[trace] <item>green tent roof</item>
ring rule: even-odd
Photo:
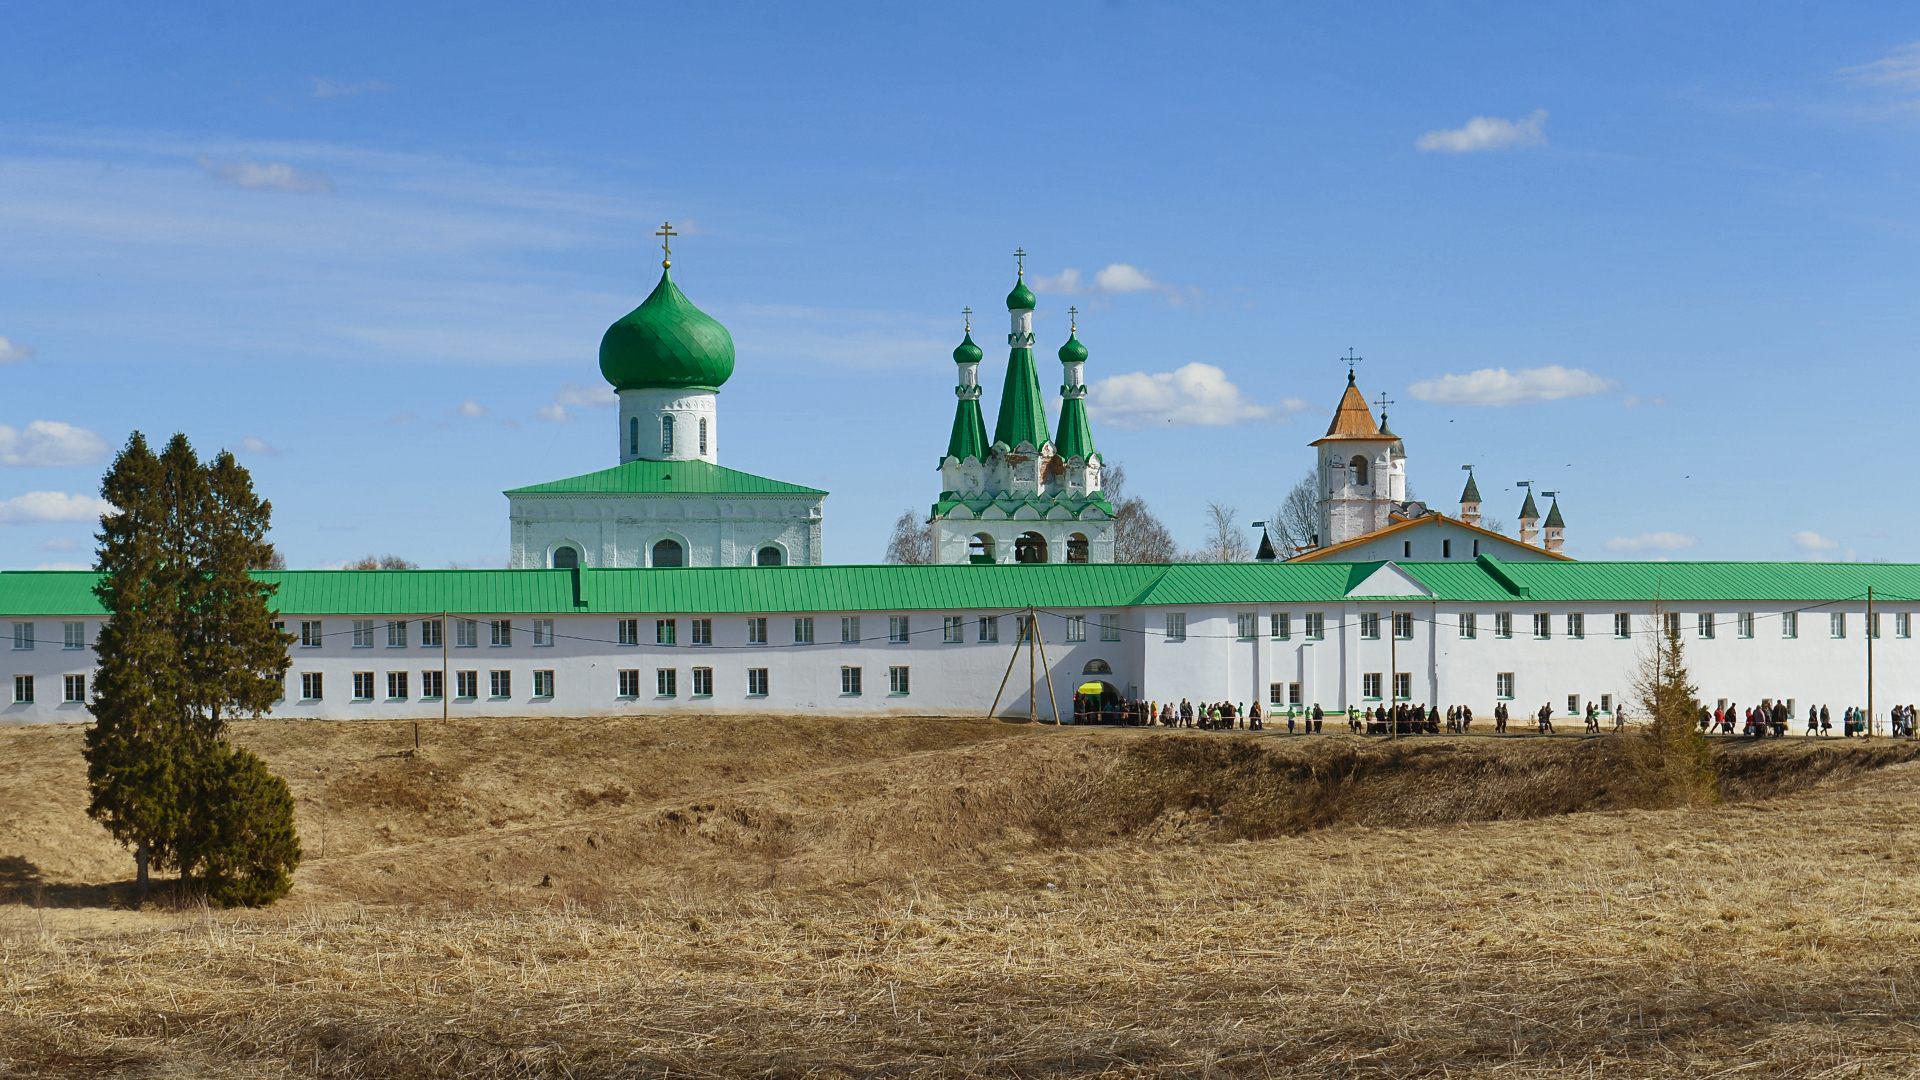
[[[1460,497],[1460,503],[1481,503],[1481,496],[1473,473],[1469,470],[1469,475],[1464,488]]]
[[[1037,449],[1050,444],[1044,405],[1032,350],[1023,347],[1011,349],[1008,369],[1003,385],[997,420],[993,435],[994,443],[1014,447],[1024,442]]]
[[[1076,397],[1069,397],[1063,399],[1055,446],[1057,454],[1066,458],[1092,458],[1096,453],[1084,399]]]
[[[1557,503],[1557,497],[1552,502],[1543,524],[1548,528],[1564,528],[1564,521]]]
[[[983,415],[978,398],[963,398],[957,402],[956,411],[946,456],[963,460],[970,458],[982,461],[987,460],[989,445]]]
[[[506,495],[585,494],[823,495],[829,494],[822,490],[766,478],[695,459],[672,461],[637,460],[588,474],[507,490]]]
[[[826,611],[1008,610],[1031,606],[1071,609],[1218,604],[1330,604],[1369,599],[1354,593],[1384,563],[1371,562],[1100,565],[815,566],[660,569],[586,569],[564,570],[281,571],[256,574],[278,586],[272,605],[284,615],[390,615],[561,613],[761,613]],[[1684,563],[1506,562],[1486,557],[1470,562],[1395,564],[1440,601],[1518,605],[1558,601],[1691,604],[1746,601],[1806,604],[1863,598],[1869,585],[1889,601],[1920,599],[1920,564],[1715,562]],[[84,571],[0,571],[0,617],[97,617],[103,613],[91,590],[97,575]]]
[[[1532,491],[1529,489],[1518,516],[1521,519],[1538,519],[1539,515]]]

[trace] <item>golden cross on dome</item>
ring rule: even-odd
[[[1014,253],[1017,263],[1017,276],[1023,277],[1024,273],[1024,259],[1027,255],[1023,248],[1017,248]]]
[[[671,267],[671,253],[670,246],[671,238],[680,234],[673,229],[670,222],[663,221],[661,227],[655,231],[654,235],[661,238],[663,253],[663,269]]]
[[[1068,310],[1070,317],[1070,336],[1077,333],[1077,306],[1070,306]]]
[[[971,307],[967,306],[963,308],[963,328],[965,333],[970,334],[970,325]]]

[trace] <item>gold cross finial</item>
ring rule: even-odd
[[[970,334],[970,326],[971,306],[963,307],[963,329],[966,334]]]
[[[1023,277],[1024,273],[1024,259],[1027,255],[1023,248],[1017,248],[1014,253],[1017,263],[1017,277]]]
[[[671,268],[671,256],[670,243],[672,237],[679,235],[673,228],[670,222],[663,221],[662,226],[653,234],[661,238],[663,253],[662,269]]]
[[[1069,306],[1070,324],[1070,336],[1077,334],[1077,306]]]

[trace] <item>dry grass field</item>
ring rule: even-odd
[[[1046,728],[951,720],[640,719],[427,724],[415,755],[408,724],[258,722],[236,731],[294,786],[307,855],[290,898],[261,912],[124,907],[131,862],[87,817],[77,728],[0,729],[0,1075],[247,1076],[1215,1075],[1845,1077],[1920,1076],[1920,747],[1886,740],[1725,744],[1718,758],[1725,805],[1693,811],[1637,809],[1613,739],[1434,737],[1399,742]]]

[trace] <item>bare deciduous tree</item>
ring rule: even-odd
[[[1214,562],[1241,562],[1250,560],[1253,553],[1249,542],[1237,522],[1238,508],[1210,500],[1206,509],[1209,531],[1203,547],[1191,555],[1195,561]]]
[[[909,508],[895,520],[884,558],[887,563],[911,565],[930,564],[934,559],[934,540],[931,522]]]
[[[1312,547],[1318,530],[1318,493],[1316,472],[1310,469],[1290,490],[1269,518],[1270,534],[1282,550],[1278,554],[1283,558],[1290,558],[1300,554]]]
[[[348,562],[342,568],[350,570],[407,570],[418,569],[418,564],[393,554],[377,555],[370,554]]]
[[[1125,496],[1125,468],[1116,464],[1107,468],[1104,474],[1102,488],[1115,509],[1115,563],[1161,563],[1174,561],[1179,557],[1178,548],[1169,530],[1150,510],[1144,500],[1137,496]]]

